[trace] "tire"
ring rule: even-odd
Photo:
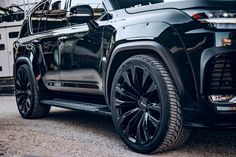
[[[40,99],[39,95],[38,86],[35,79],[34,75],[31,69],[28,65],[24,64],[17,69],[15,79],[15,89],[16,101],[19,112],[23,118],[28,119],[38,118],[42,117],[47,116],[50,110],[50,106],[47,106],[40,103]]]
[[[164,63],[159,59],[155,57],[147,55],[138,55],[129,58],[119,67],[114,77],[111,89],[111,107],[113,118],[113,120],[116,130],[126,144],[133,150],[140,153],[154,153],[166,151],[176,148],[183,144],[189,136],[190,130],[185,129],[183,126],[183,119],[179,97],[179,95],[172,77]]]

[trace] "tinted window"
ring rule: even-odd
[[[9,34],[9,38],[17,38],[19,33],[20,32],[10,32]]]
[[[90,5],[92,8],[94,13],[95,19],[96,19],[102,16],[105,11],[102,4],[102,0],[71,0],[71,6],[82,5]]]
[[[65,0],[52,0],[51,3],[47,16],[47,19],[46,30],[54,29],[66,26],[66,5],[67,1]]]
[[[45,2],[44,10],[43,8],[42,14],[39,25],[38,30],[40,32],[45,31],[46,30],[46,26],[47,18],[49,7],[49,2],[47,2],[46,4]]]
[[[20,38],[27,37],[29,34],[28,21],[25,21],[23,24],[22,29],[21,27]]]
[[[43,11],[45,7],[49,6],[49,2],[44,2],[46,3],[43,3],[32,13],[31,18],[32,29],[33,33],[37,33],[38,31],[42,31],[43,28],[41,28],[40,23],[41,18],[44,12]]]

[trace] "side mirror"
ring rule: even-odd
[[[78,6],[74,6],[70,8],[69,15],[68,14],[67,18],[70,23],[74,23],[78,24],[87,23],[94,19],[93,9],[88,5],[76,5]]]

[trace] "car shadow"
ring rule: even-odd
[[[217,130],[193,130],[189,138],[186,142],[178,151],[188,152],[189,153],[196,154],[199,156],[235,156],[236,152],[236,137],[235,130],[227,130],[223,131]]]

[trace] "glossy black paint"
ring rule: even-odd
[[[51,98],[58,97],[75,98],[79,94],[86,94],[88,98],[86,101],[91,101],[89,98],[95,95],[104,98],[109,106],[110,88],[116,71],[121,63],[127,58],[137,54],[152,54],[158,56],[164,61],[177,85],[183,107],[185,124],[191,126],[207,126],[218,123],[216,118],[209,118],[206,113],[211,113],[214,115],[228,114],[229,112],[223,112],[217,111],[215,105],[210,105],[204,94],[204,75],[205,66],[201,63],[209,61],[204,56],[207,50],[214,57],[223,53],[228,53],[235,50],[231,48],[224,48],[221,44],[222,34],[219,38],[219,33],[223,33],[227,38],[229,34],[235,34],[236,30],[209,30],[186,14],[183,10],[194,9],[216,9],[235,10],[234,2],[222,2],[212,3],[208,1],[199,1],[193,0],[186,2],[173,2],[156,4],[134,8],[120,9],[113,0],[103,0],[105,12],[99,19],[84,23],[75,25],[67,22],[66,26],[37,33],[33,33],[32,29],[31,16],[35,9],[31,11],[26,19],[29,30],[29,35],[20,37],[15,44],[15,70],[22,64],[29,64],[32,68],[36,77],[40,75],[46,88]],[[214,48],[225,49],[225,51],[212,52],[210,48]],[[66,4],[65,12],[69,10],[70,6]],[[236,112],[231,112],[229,115],[235,116]],[[210,122],[206,122],[207,118],[212,119]],[[62,18],[66,20],[66,14]],[[69,92],[70,97],[66,96]],[[37,7],[44,2],[41,2]]]

